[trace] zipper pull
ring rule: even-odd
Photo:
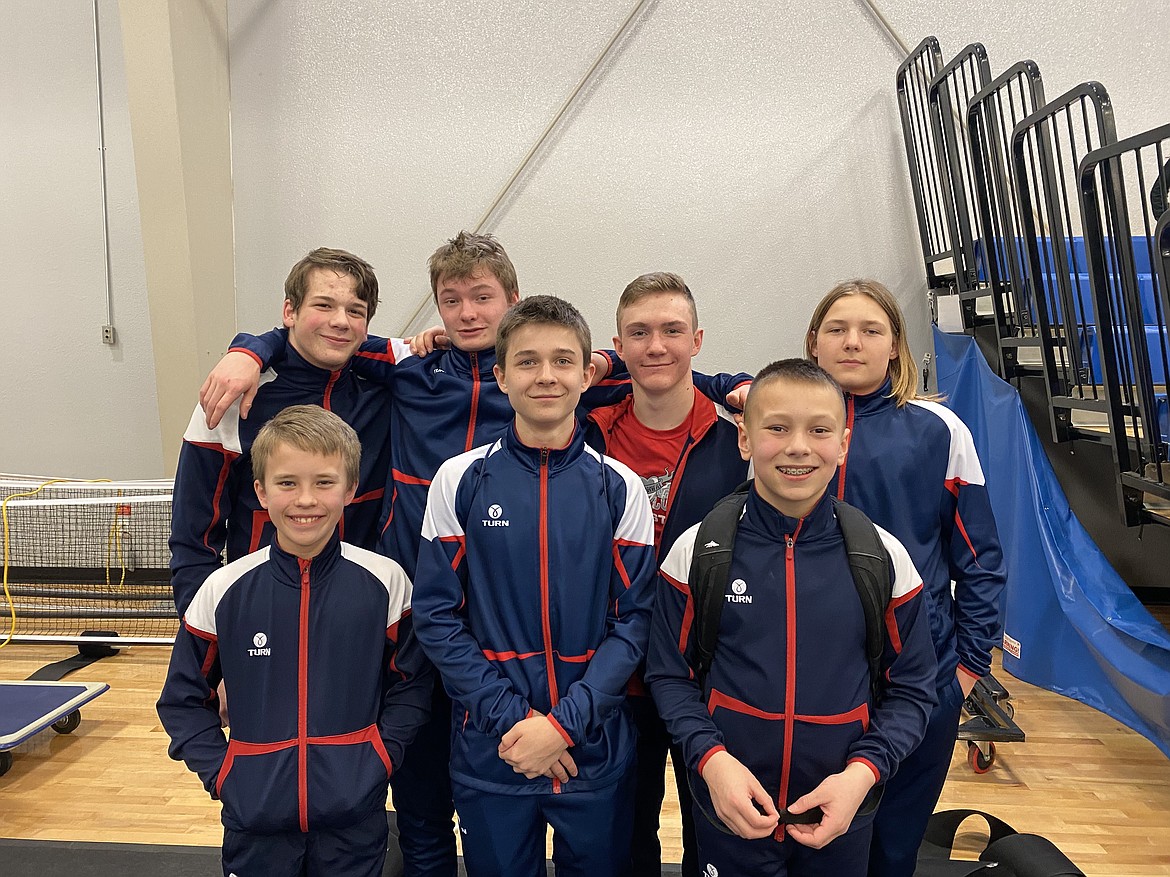
[[[790,535],[785,535],[786,555],[788,559],[792,559],[794,548],[794,538]]]
[[[540,463],[542,467],[547,466],[550,452],[548,448],[541,448],[541,454]]]

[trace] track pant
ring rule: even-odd
[[[637,735],[637,760],[634,797],[633,828],[630,863],[623,872],[623,877],[661,877],[661,844],[659,838],[660,818],[665,791],[665,769],[667,752],[671,752],[681,817],[683,854],[681,871],[682,877],[700,877],[697,861],[691,797],[682,752],[671,745],[671,739],[651,697],[632,695],[627,698]]]
[[[606,788],[579,792],[566,791],[558,794],[492,794],[454,782],[453,787],[466,868],[469,877],[545,877],[546,827],[553,828],[553,859],[558,877],[619,877],[628,860],[631,825],[633,772]]]
[[[753,840],[746,840],[715,827],[697,808],[693,808],[698,849],[698,863],[702,873],[724,877],[863,877],[866,873],[873,817],[856,818],[850,830],[819,850],[802,845],[787,836],[780,842],[771,837]]]
[[[457,859],[453,817],[454,807],[449,773],[451,721],[451,703],[436,675],[430,719],[405,752],[402,766],[393,771],[391,782],[405,877],[457,877]]]
[[[950,684],[938,690],[939,703],[932,711],[924,738],[918,747],[903,761],[894,775],[886,784],[884,794],[876,815],[873,838],[870,854],[869,877],[911,877],[915,871],[918,852],[930,817],[939,799],[953,755],[963,700],[962,692],[957,679],[951,678]]]
[[[318,829],[303,833],[299,831],[274,834],[258,834],[233,831],[225,828],[222,852],[223,877],[381,877],[385,858],[388,832],[386,811],[379,807],[363,820],[351,826],[339,829]]]

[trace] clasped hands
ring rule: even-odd
[[[513,726],[502,738],[498,750],[499,756],[517,772],[529,779],[543,776],[564,782],[578,775],[578,769],[568,750],[570,746],[546,715],[533,711],[531,715]]]

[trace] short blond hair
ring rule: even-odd
[[[638,276],[626,286],[619,299],[616,313],[617,331],[621,334],[621,319],[623,310],[651,295],[661,293],[673,293],[682,295],[689,306],[692,318],[692,331],[699,329],[696,303],[691,291],[681,276],[670,272],[651,272]]]
[[[896,300],[888,288],[877,280],[861,278],[840,282],[823,297],[814,309],[805,338],[805,354],[807,359],[814,361],[813,346],[820,328],[833,304],[843,297],[853,295],[864,295],[879,305],[889,321],[894,338],[894,346],[897,356],[887,365],[891,384],[891,393],[899,408],[918,396],[916,368],[906,335],[905,318]]]
[[[260,429],[251,447],[251,461],[254,478],[263,484],[269,460],[280,444],[287,445],[302,451],[327,456],[340,455],[348,487],[357,485],[360,475],[361,443],[354,429],[337,415],[316,405],[294,405],[279,412]]]

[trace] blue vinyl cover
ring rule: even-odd
[[[946,334],[934,328],[938,390],[947,396],[946,404],[969,426],[982,461],[1009,572],[1001,613],[1005,632],[1004,668],[1014,676],[1032,684],[1072,697],[1113,717],[1151,740],[1165,754],[1170,757],[1170,635],[1149,613],[1107,561],[1073,513],[1016,390],[992,372],[971,336]],[[1018,642],[1018,657],[1011,654]]]

